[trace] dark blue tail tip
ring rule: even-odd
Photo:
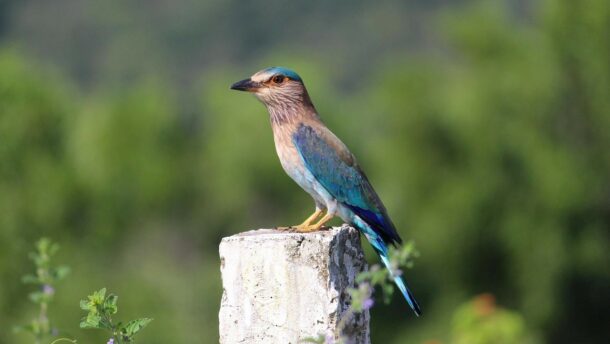
[[[419,306],[420,305],[415,304],[413,308],[412,308],[416,316],[418,317],[422,316],[422,312]]]
[[[411,290],[406,289],[407,294],[405,295],[408,303],[417,317],[420,317],[422,314],[421,308],[413,295],[410,291]]]

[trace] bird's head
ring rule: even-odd
[[[251,92],[262,102],[269,108],[277,108],[296,107],[311,104],[306,89],[300,76],[295,72],[289,69],[281,67],[271,67],[262,70],[256,73],[249,78],[237,82],[232,85],[230,89]]]

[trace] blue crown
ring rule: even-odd
[[[265,70],[265,71],[270,73],[277,74],[281,74],[289,78],[289,79],[297,81],[302,82],[302,80],[300,76],[295,72],[287,68],[281,67],[270,67],[266,69]]]

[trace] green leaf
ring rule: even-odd
[[[369,271],[363,271],[356,276],[356,283],[359,284],[366,281],[371,279],[371,272]]]
[[[384,269],[381,270],[377,271],[376,271],[372,274],[370,280],[372,285],[379,285],[384,284],[387,278],[388,274],[388,270]]]
[[[87,315],[86,320],[87,324],[94,327],[100,327],[100,323],[102,319],[100,315],[96,313],[92,312],[91,312]]]
[[[82,318],[80,324],[79,323],[80,328],[84,329],[89,328],[91,328],[86,321],[86,318]]]
[[[36,247],[39,252],[46,252],[48,248],[51,243],[50,239],[43,237],[44,238],[40,238],[36,243]]]
[[[36,291],[29,294],[29,299],[35,303],[39,304],[43,302],[45,302],[49,300],[49,296],[46,294],[40,291]]]
[[[91,309],[91,307],[89,301],[90,300],[80,300],[80,308],[83,310],[87,311]]]
[[[54,280],[57,281],[61,280],[67,276],[70,272],[70,268],[66,266],[60,266],[54,269],[51,269],[50,273]]]
[[[103,288],[98,291],[96,291],[91,295],[88,296],[89,302],[88,300],[89,306],[90,307],[95,307],[100,306],[104,304],[106,289],[107,288]]]
[[[153,319],[149,318],[139,318],[141,319],[136,319],[129,322],[124,328],[124,332],[126,336],[131,337],[133,336],[150,323]]]
[[[96,313],[92,312],[91,311],[88,315],[81,320],[80,327],[84,329],[87,328],[101,328],[100,323],[102,319],[100,315]]]
[[[114,314],[117,313],[118,309],[117,304],[118,296],[114,294],[109,294],[105,301],[104,300],[103,308],[104,312],[106,312],[110,314]]]
[[[387,283],[382,285],[383,296],[383,300],[385,304],[389,304],[391,302],[391,298],[394,292],[394,285],[390,283]]]

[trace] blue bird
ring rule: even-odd
[[[360,230],[368,240],[390,272],[392,272],[388,255],[388,245],[396,245],[402,242],[383,204],[366,176],[345,144],[327,128],[320,118],[299,75],[293,71],[282,67],[270,67],[256,73],[249,78],[232,84],[231,89],[253,93],[266,107],[269,113],[273,131],[276,150],[284,170],[297,184],[313,197],[316,208],[314,213],[298,226],[289,227],[299,232],[308,232],[320,230],[326,223],[336,216]],[[401,276],[392,275],[395,283],[416,315],[421,315],[420,307]]]

